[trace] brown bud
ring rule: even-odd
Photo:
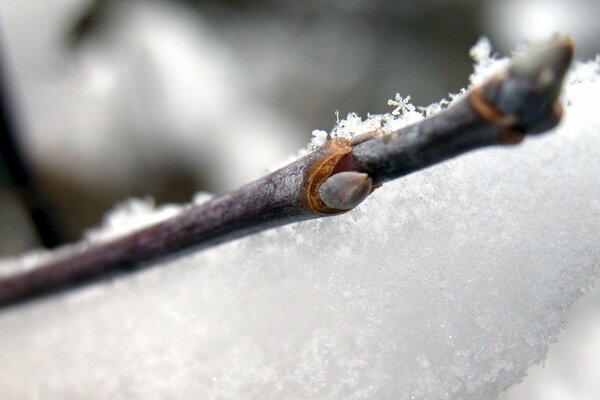
[[[329,207],[334,209],[349,210],[355,207],[363,201],[372,191],[372,179],[365,173],[348,171],[335,174],[328,178],[320,187],[319,192],[322,201]]]

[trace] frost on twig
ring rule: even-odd
[[[209,249],[151,263],[157,267],[124,279],[111,280],[0,313],[0,359],[11,368],[0,368],[0,397],[166,398],[176,396],[216,399],[412,399],[491,399],[511,384],[520,381],[529,365],[540,360],[560,329],[564,311],[598,275],[600,216],[598,173],[600,169],[600,119],[596,109],[600,99],[600,62],[578,63],[569,75],[563,97],[566,107],[564,124],[553,133],[508,149],[500,147],[462,157],[385,184],[351,212],[280,227]],[[34,255],[1,265],[5,268],[37,261]],[[152,207],[133,206],[136,221]],[[113,220],[110,227],[117,229],[121,225]],[[490,60],[492,66],[508,61]]]

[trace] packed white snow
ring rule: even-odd
[[[548,345],[560,331],[565,309],[595,281],[600,268],[600,114],[599,59],[574,66],[564,94],[565,120],[558,130],[515,147],[481,150],[384,185],[355,210],[344,215],[287,226],[210,249],[162,261],[152,269],[19,307],[0,311],[0,398],[175,399],[492,399],[505,388],[521,380],[530,365],[543,359]],[[372,124],[394,126],[444,107],[440,104],[421,111],[407,106],[404,97],[397,95],[395,115],[370,117],[366,122],[353,115],[328,135],[316,133],[317,142],[331,136],[369,130]],[[96,231],[88,240],[104,240],[112,228],[121,235],[124,226],[161,218],[177,210],[170,208],[157,218],[145,203],[128,203],[133,216],[118,210],[108,221],[104,233]],[[488,73],[506,60],[492,60],[481,47],[472,52],[479,58],[478,76]],[[5,271],[34,263],[40,254],[0,263]]]

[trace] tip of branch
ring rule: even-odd
[[[502,114],[515,116],[517,120],[517,128],[521,131],[529,133],[537,133],[548,129],[556,125],[560,118],[560,109],[556,103],[566,74],[573,58],[573,43],[569,37],[555,37],[548,41],[534,46],[524,53],[516,57],[508,70],[507,75],[498,86],[492,87],[487,91],[486,96]]]
[[[567,37],[556,37],[531,47],[528,51],[516,57],[510,69],[513,76],[537,80],[541,88],[551,87],[555,87],[560,84],[573,58],[574,45],[571,39]]]
[[[572,39],[558,37],[533,47],[526,53],[515,59],[509,73],[516,79],[523,79],[531,82],[533,86],[532,89],[541,97],[546,97],[550,100],[556,100],[560,90],[564,78],[573,58],[573,53],[574,49]]]

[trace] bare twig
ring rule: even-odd
[[[550,129],[558,123],[561,112],[557,99],[564,76],[572,59],[572,43],[566,39],[556,39],[514,60],[509,68],[472,90],[467,96],[445,111],[416,124],[387,135],[376,133],[356,137],[351,141],[338,139],[333,140],[306,156],[273,173],[230,193],[184,211],[170,219],[108,243],[94,245],[80,252],[0,281],[0,306],[12,305],[43,295],[74,287],[95,279],[148,266],[146,262],[194,246],[198,249],[217,244],[269,228],[303,220],[342,213],[355,207],[376,188],[385,182],[424,168],[471,150],[486,146],[518,143],[528,134],[534,134]]]

